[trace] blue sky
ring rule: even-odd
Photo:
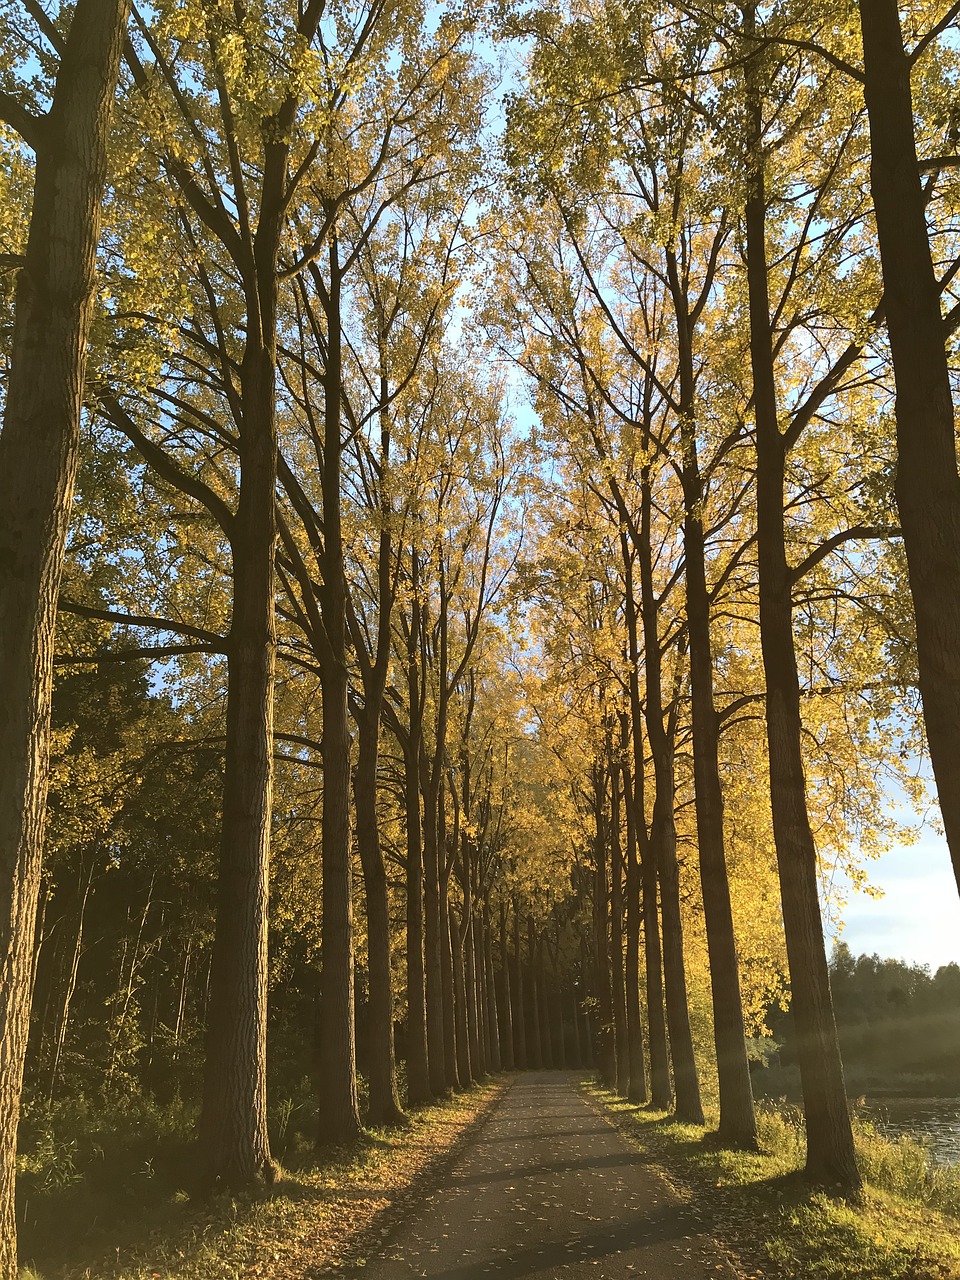
[[[960,899],[945,839],[928,827],[915,844],[892,850],[867,867],[872,884],[884,890],[883,898],[875,899],[863,893],[851,891],[842,914],[845,922],[841,935],[854,954],[867,953],[930,965],[932,970],[951,961],[960,963]]]

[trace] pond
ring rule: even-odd
[[[906,1134],[926,1142],[938,1163],[960,1163],[960,1098],[930,1098],[922,1099],[893,1097],[875,1098],[868,1097],[862,1109],[863,1114],[875,1124],[878,1130],[888,1136],[895,1138],[901,1134]]]

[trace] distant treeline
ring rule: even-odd
[[[854,956],[846,942],[836,943],[829,965],[833,1000],[849,1091],[853,1093],[887,1090],[920,1094],[957,1093],[956,1063],[960,1058],[960,965],[952,963],[939,967],[934,974],[929,967],[873,954]],[[781,1062],[787,1069],[794,1064],[793,1024],[789,1013],[772,1019],[778,1041],[782,1044]]]

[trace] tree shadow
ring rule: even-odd
[[[558,1138],[570,1138],[579,1139],[596,1137],[608,1134],[610,1130],[606,1127],[595,1128],[551,1130],[542,1134],[533,1133],[521,1133],[499,1137],[485,1137],[481,1139],[481,1145],[485,1146],[490,1145],[528,1142],[531,1138],[543,1137],[551,1139]]]
[[[526,1177],[625,1167],[642,1167],[650,1162],[643,1153],[626,1151],[591,1156],[587,1155],[564,1160],[554,1160],[509,1167],[496,1171],[478,1173],[455,1178],[455,1186],[462,1187],[470,1185],[483,1186],[503,1182],[512,1182]]]
[[[422,1270],[419,1262],[408,1266],[404,1260],[383,1255],[369,1262],[363,1270],[346,1268],[342,1274],[351,1278],[363,1276],[370,1280],[396,1280],[405,1275],[427,1276],[434,1280],[488,1280],[492,1274],[503,1280],[516,1280],[535,1273],[554,1273],[579,1263],[600,1264],[603,1259],[618,1259],[616,1264],[599,1265],[598,1277],[626,1274],[632,1253],[684,1240],[693,1245],[703,1238],[703,1225],[688,1206],[672,1204],[658,1207],[628,1220],[585,1232],[571,1232],[561,1237],[511,1249],[498,1247],[469,1262],[458,1259],[451,1263],[440,1262],[436,1269]],[[457,1250],[456,1242],[451,1241],[450,1250]]]

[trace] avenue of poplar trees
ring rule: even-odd
[[[749,1149],[757,1141],[748,1057],[774,1001],[793,1010],[811,1179],[848,1193],[859,1185],[830,990],[821,908],[823,883],[903,835],[884,796],[911,788],[924,733],[958,881],[960,874],[960,494],[951,381],[959,307],[958,4],[787,0],[778,4],[428,5],[409,0],[162,0],[145,8],[124,0],[5,0],[0,10],[0,386],[0,1280],[17,1276],[17,1124],[73,1095],[105,1108],[183,1098],[195,1110],[202,1185],[242,1187],[277,1177],[269,1124],[280,1078],[309,1077],[323,1142],[342,1142],[500,1068],[593,1064],[622,1094],[702,1124],[704,1090],[719,1093],[721,1141]]]

